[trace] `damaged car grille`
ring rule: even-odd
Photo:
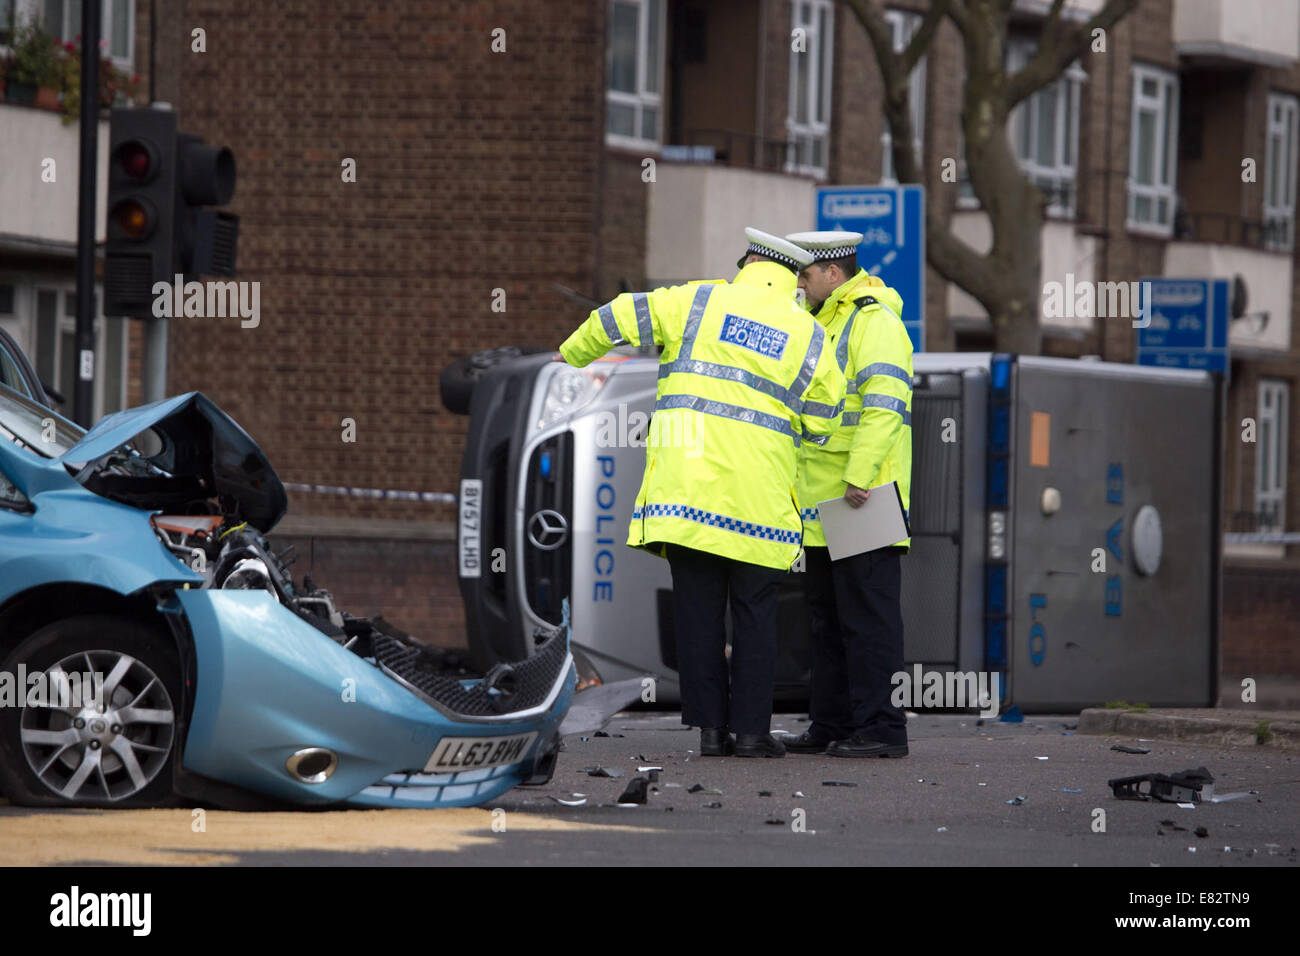
[[[511,664],[501,663],[493,667],[482,680],[466,686],[466,681],[440,673],[429,665],[420,647],[387,635],[375,634],[372,643],[374,657],[381,669],[436,706],[462,716],[483,717],[498,717],[532,709],[545,703],[566,671],[569,658],[567,642],[561,634],[552,635],[529,659]]]

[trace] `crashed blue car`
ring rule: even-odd
[[[15,804],[31,806],[165,806],[194,800],[234,808],[272,804],[429,807],[480,805],[516,785],[548,781],[560,746],[560,726],[574,694],[576,677],[565,628],[540,636],[533,655],[475,676],[451,654],[426,647],[380,618],[364,619],[338,610],[329,592],[294,580],[264,539],[286,510],[286,491],[260,448],[230,417],[197,391],[106,417],[87,433],[12,389],[0,388],[0,792]]]

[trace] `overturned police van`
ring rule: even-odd
[[[1210,373],[1088,361],[982,353],[917,353],[914,358],[912,548],[902,565],[907,678],[963,673],[997,689],[998,707],[1043,713],[1123,699],[1159,706],[1208,706],[1216,701],[1220,632],[1220,484],[1222,381]],[[534,638],[558,624],[562,599],[572,594],[572,647],[587,681],[654,676],[658,702],[673,702],[678,689],[668,563],[622,544],[641,478],[657,383],[658,357],[624,347],[581,370],[553,361],[554,353],[503,349],[477,359],[473,383],[443,397],[450,409],[471,415],[460,485],[459,572],[470,647],[480,666],[530,655]],[[798,561],[782,599],[776,697],[788,701],[806,697],[810,659]],[[938,706],[985,709],[981,702],[944,700]],[[917,693],[908,704],[928,707]]]

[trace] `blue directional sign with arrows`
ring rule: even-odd
[[[1141,287],[1144,300],[1141,321],[1138,326],[1137,363],[1144,365],[1212,370],[1226,373],[1228,364],[1229,280],[1219,279],[1176,279],[1155,277],[1143,279]]]
[[[902,318],[912,340],[914,352],[924,349],[925,263],[924,187],[915,183],[894,186],[869,187],[865,186],[825,187],[817,189],[816,229],[821,230],[843,230],[863,233],[864,238],[858,249],[858,265],[881,279],[901,295],[904,306]]]

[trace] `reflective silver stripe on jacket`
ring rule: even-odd
[[[910,389],[912,385],[912,376],[902,367],[887,362],[878,362],[870,365],[859,372],[853,383],[853,390],[858,391],[872,376],[881,375],[892,377],[906,383]]]
[[[704,312],[713,288],[713,284],[703,284],[696,291],[683,333],[683,341],[678,357],[678,361],[690,358]]]
[[[685,372],[740,383],[769,395],[782,402],[798,415],[800,410],[797,397],[791,396],[790,391],[776,381],[765,378],[744,368],[705,361],[691,358],[678,360],[660,365],[658,376],[661,380],[672,374]]]
[[[618,326],[611,306],[608,303],[600,307],[598,311],[604,330],[613,345],[625,344]]]
[[[864,410],[868,407],[883,408],[897,413],[902,417],[904,426],[911,426],[911,413],[907,409],[905,401],[892,396],[874,393],[863,396],[863,404]],[[855,425],[859,423],[860,413],[849,412],[844,414],[841,425]]]
[[[788,420],[765,412],[687,394],[674,394],[661,397],[656,403],[655,410],[679,409],[683,408],[760,426],[790,436],[797,447],[800,443],[800,436],[796,434]]]
[[[643,293],[637,293],[632,296],[636,314],[639,341],[638,345],[642,347],[653,344],[653,328],[647,294]]]
[[[833,418],[839,415],[843,410],[845,402],[842,398],[835,406],[823,403],[809,401],[804,403],[803,414],[817,417],[828,418]]]
[[[849,340],[854,321],[862,306],[857,306],[850,315],[840,335],[836,350],[836,359],[842,373],[847,375],[848,349]]]
[[[821,355],[825,335],[825,331],[822,325],[813,320],[813,334],[810,339],[802,365],[796,378],[789,388],[792,397],[797,401],[809,384]]]

